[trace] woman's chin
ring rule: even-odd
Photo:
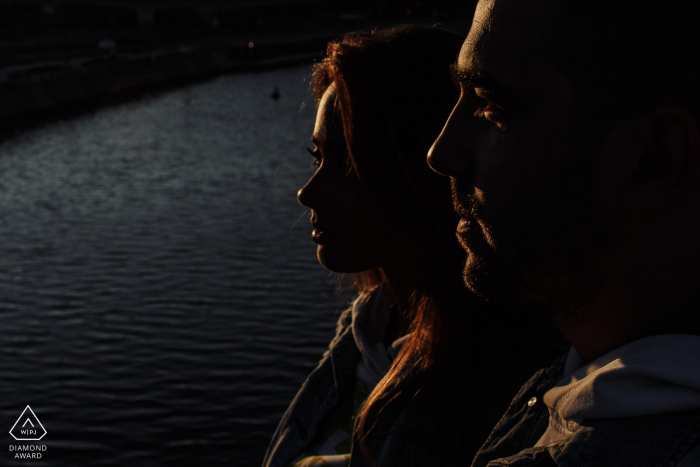
[[[338,273],[357,273],[378,268],[378,266],[363,260],[362,255],[344,250],[324,245],[318,245],[317,252],[317,257],[320,264],[331,271]]]

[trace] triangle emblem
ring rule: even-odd
[[[17,440],[32,440],[34,441],[41,440],[47,433],[45,429],[29,405],[24,410],[15,423],[9,433]]]

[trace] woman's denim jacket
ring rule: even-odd
[[[305,381],[281,420],[269,446],[262,467],[286,467],[314,438],[323,419],[342,397],[352,390],[355,382],[355,369],[361,357],[352,333],[352,318],[350,309],[343,312],[338,323],[335,337],[316,368]],[[412,391],[404,391],[401,395],[386,405],[366,441],[371,454],[381,467],[405,466],[432,466],[429,447],[436,445],[436,428],[428,407],[420,401],[420,397],[413,397]],[[358,440],[353,440],[350,467],[371,466],[360,452]]]
[[[551,368],[540,370],[522,388],[475,458],[472,467],[575,467],[647,467],[700,467],[700,409],[646,416],[599,420],[585,420],[574,434],[565,440],[547,447],[533,448],[548,426],[549,413],[543,401],[543,395],[558,382],[563,373],[565,357],[561,357]]]

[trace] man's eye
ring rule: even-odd
[[[314,158],[311,164],[311,166],[315,168],[319,168],[321,166],[322,162],[322,156],[318,148],[310,149],[312,148],[306,147],[307,150],[313,157]]]
[[[479,96],[473,88],[463,89],[463,96],[467,101],[473,110],[474,116],[479,118],[483,117],[500,126],[500,120],[501,108],[484,98]]]
[[[484,109],[488,106],[488,101],[478,96],[475,92],[473,88],[462,89],[462,97],[470,106],[474,112],[474,116],[479,117],[483,116]]]
[[[500,115],[501,109],[495,105],[487,102],[485,106],[482,107],[477,111],[480,117],[484,117],[490,120],[500,120]]]

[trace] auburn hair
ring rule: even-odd
[[[425,161],[428,151],[441,130],[457,100],[458,92],[451,79],[450,66],[455,61],[464,39],[462,35],[436,27],[404,26],[370,33],[354,32],[328,44],[326,57],[313,68],[312,89],[318,103],[331,84],[335,82],[336,98],[346,141],[348,170],[354,171],[383,219],[395,250],[394,257],[407,282],[413,286],[407,317],[409,337],[387,374],[369,395],[357,418],[357,434],[364,456],[371,458],[365,439],[383,406],[400,394],[399,382],[406,380],[420,381],[419,387],[433,386],[444,394],[450,393],[460,380],[450,377],[460,372],[450,370],[453,361],[448,358],[460,340],[461,324],[471,310],[473,323],[478,325],[476,300],[465,288],[461,276],[465,254],[454,236],[459,218],[453,210],[449,180],[432,171]],[[470,407],[470,423],[458,423],[453,402],[451,407],[445,406],[438,416],[445,415],[444,426],[460,439],[462,454],[470,440],[480,443],[488,433],[479,422],[479,405]],[[460,388],[466,397],[471,390]]]

